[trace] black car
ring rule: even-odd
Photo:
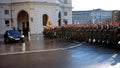
[[[14,41],[20,41],[24,42],[24,35],[23,35],[17,30],[7,30],[4,35],[4,42],[7,43]]]

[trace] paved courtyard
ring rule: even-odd
[[[104,47],[100,45],[90,44],[85,43],[71,42],[66,41],[62,40],[57,40],[51,39],[53,40],[47,39],[45,39],[41,36],[37,37],[33,37],[29,40],[28,40],[24,43],[19,42],[17,43],[13,43],[5,44],[3,43],[3,39],[0,40],[0,68],[120,68],[120,52],[119,50],[111,49]]]

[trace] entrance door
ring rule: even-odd
[[[29,28],[29,17],[27,12],[23,10],[19,12],[18,15],[18,30],[20,30],[22,34],[25,34],[23,35],[28,36]]]
[[[23,33],[26,37],[27,35],[28,37],[29,27],[29,23],[27,22],[23,22],[22,25],[23,29],[22,27]]]

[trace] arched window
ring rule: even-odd
[[[43,17],[43,26],[47,26],[48,15],[46,14],[44,14]]]
[[[19,12],[18,17],[19,20],[24,20],[28,19],[28,13],[25,11],[23,10]]]

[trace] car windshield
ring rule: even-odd
[[[11,35],[20,35],[20,32],[16,30],[10,30],[7,32]]]

